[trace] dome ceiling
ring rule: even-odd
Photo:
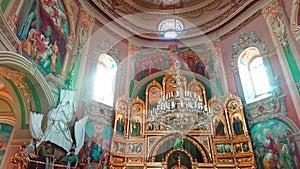
[[[183,22],[184,30],[182,34],[177,39],[186,39],[211,33],[223,27],[227,24],[231,22],[246,11],[255,6],[258,7],[261,1],[247,0],[175,0],[175,4],[172,0],[101,0],[103,1],[95,0],[90,0],[90,4],[106,17],[107,21],[103,25],[110,23],[120,26],[132,36],[136,36],[145,39],[162,39],[163,37],[157,30],[159,24],[163,19],[176,18]]]

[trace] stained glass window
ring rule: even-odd
[[[177,36],[181,34],[183,30],[183,24],[179,19],[175,18],[169,18],[169,19],[162,20],[158,26],[158,32],[159,30],[160,34],[164,36],[164,38],[169,39],[173,39],[177,38]]]

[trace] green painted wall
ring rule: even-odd
[[[4,13],[10,1],[11,0],[3,0],[1,3],[0,7],[1,6],[2,13],[3,12]]]
[[[10,84],[14,90],[16,94],[20,105],[21,111],[21,119],[22,117],[21,125],[21,129],[29,129],[29,124],[26,124],[26,112],[23,99],[21,94],[19,90],[13,81],[9,79],[7,79]],[[15,101],[14,99],[13,101]]]
[[[299,69],[298,67],[292,51],[290,47],[290,45],[286,46],[288,47],[283,48],[284,50],[285,55],[288,63],[289,65],[290,70],[294,79],[295,84],[296,83],[300,82],[300,74]],[[300,94],[300,90],[298,87],[298,94]]]

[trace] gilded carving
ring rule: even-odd
[[[16,86],[23,95],[24,99],[27,104],[23,105],[25,106],[25,109],[29,110],[29,107],[26,107],[30,105],[31,97],[31,91],[28,86],[24,79],[26,75],[22,72],[14,71],[6,67],[1,66],[0,69],[0,76],[4,76],[2,77],[12,80],[15,84]],[[26,121],[28,120],[27,118]]]
[[[79,35],[78,46],[79,44],[78,48],[80,49],[84,48],[85,45],[90,35],[91,30],[94,23],[94,19],[90,16],[88,15],[86,11],[82,10],[81,10],[79,14],[80,14],[80,19],[79,24],[80,26],[78,34]]]
[[[270,5],[262,10],[263,15],[268,18],[271,22],[271,27],[272,25],[273,30],[276,35],[282,46],[283,47],[287,47],[288,43],[287,41],[287,37],[285,25],[281,10],[282,4],[283,3],[279,0],[277,0]]]
[[[181,166],[186,167],[187,163],[181,163],[183,159],[190,161],[188,168],[200,168],[204,166],[208,168],[226,166],[229,168],[234,168],[244,166],[256,168],[252,146],[245,120],[242,103],[239,97],[231,94],[223,101],[215,96],[208,101],[208,110],[213,116],[214,121],[207,121],[207,130],[192,129],[184,133],[175,133],[159,123],[156,123],[155,119],[151,119],[153,114],[157,113],[153,104],[159,104],[161,97],[168,97],[164,94],[174,92],[174,68],[170,68],[160,82],[153,80],[146,86],[145,93],[145,101],[138,97],[132,100],[123,96],[117,99],[115,110],[115,120],[114,124],[115,128],[113,136],[111,149],[113,153],[110,154],[112,160],[111,167],[118,167],[116,166],[128,167],[161,168],[166,166],[169,168]],[[195,79],[191,79],[189,83],[183,75],[182,80],[186,89],[192,93],[196,92],[206,105],[206,91],[204,85]],[[140,131],[138,123],[144,128]],[[178,159],[177,163],[173,162]]]

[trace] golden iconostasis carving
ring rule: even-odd
[[[181,78],[184,83],[184,88],[193,93],[197,93],[199,97],[203,100],[202,105],[208,105],[209,109],[213,114],[212,120],[207,123],[206,128],[196,128],[193,126],[183,135],[170,130],[167,126],[154,123],[153,119],[157,113],[156,107],[161,99],[166,93],[175,92],[174,78],[171,76],[174,70],[170,69],[162,80],[162,84],[155,80],[152,81],[147,85],[145,93],[146,97],[144,101],[137,97],[131,100],[123,96],[117,99],[115,110],[115,129],[112,139],[111,166],[124,166],[122,167],[137,166],[151,168],[159,168],[164,167],[171,168],[178,164],[178,159],[171,159],[180,157],[181,165],[188,168],[198,168],[205,166],[208,168],[227,166],[227,168],[233,168],[237,167],[244,168],[255,168],[255,163],[253,151],[244,116],[242,101],[236,96],[230,94],[223,102],[221,99],[214,97],[207,101],[206,90],[204,86],[200,81],[193,79],[188,82],[185,77]]]

